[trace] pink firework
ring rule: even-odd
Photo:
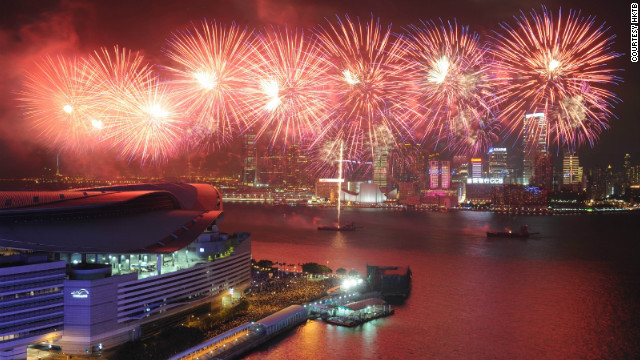
[[[140,53],[115,46],[112,52],[106,48],[102,48],[94,52],[86,61],[94,76],[92,77],[95,87],[100,89],[102,98],[114,98],[127,97],[130,89],[137,87],[143,86],[152,79],[152,68],[149,64],[145,62],[144,58]]]
[[[492,114],[488,113],[484,117],[478,118],[469,122],[468,126],[449,136],[446,148],[450,150],[455,154],[462,154],[472,156],[486,154],[488,148],[492,146],[500,140],[500,135],[501,130],[500,123],[494,118]]]
[[[24,110],[24,114],[38,134],[38,138],[44,143],[58,150],[68,150],[75,151],[89,148],[95,143],[93,139],[100,128],[97,117],[97,98],[98,92],[93,81],[94,75],[82,60],[75,58],[68,59],[60,56],[54,58],[47,56],[35,65],[35,70],[26,74],[23,90],[19,92],[20,105]]]
[[[87,62],[95,75],[94,80],[96,87],[101,89],[99,101],[100,111],[100,125],[102,129],[102,139],[108,146],[118,149],[120,156],[130,161],[137,159],[143,164],[148,163],[155,164],[166,162],[168,158],[176,153],[182,130],[185,126],[183,114],[170,96],[166,84],[162,84],[153,73],[150,67],[139,53],[115,47],[113,53],[104,48],[95,52]]]
[[[329,63],[322,57],[321,50],[316,40],[308,37],[301,31],[271,27],[259,36],[258,46],[255,50],[255,66],[251,75],[253,95],[258,101],[252,115],[258,137],[265,135],[269,136],[272,144],[278,142],[293,143],[314,137],[331,113],[330,91],[328,79]]]
[[[466,152],[482,152],[491,144],[484,141],[473,141],[473,145],[469,146],[469,139],[486,138],[482,132],[492,121],[495,110],[494,92],[490,79],[490,65],[487,60],[486,51],[480,44],[479,37],[476,33],[469,33],[468,27],[460,26],[455,22],[439,22],[422,22],[420,26],[413,25],[407,28],[407,36],[399,39],[402,51],[398,55],[404,60],[397,65],[407,70],[406,92],[411,104],[403,115],[407,117],[407,123],[413,123],[417,137],[433,138],[437,141],[445,141],[447,147]]]
[[[202,141],[209,142],[216,147],[228,141],[240,130],[244,129],[252,106],[252,99],[248,90],[251,65],[249,61],[254,56],[255,38],[253,32],[235,25],[226,26],[216,22],[209,23],[205,21],[198,27],[177,32],[169,39],[166,54],[176,64],[167,68],[173,76],[172,91],[177,95],[180,105],[193,122],[193,137],[186,139],[194,145]]]
[[[495,61],[494,73],[500,89],[498,95],[504,104],[501,118],[511,132],[521,133],[526,113],[544,113],[546,120],[547,128],[536,128],[531,131],[544,132],[559,145],[574,149],[587,141],[592,147],[600,133],[607,128],[613,106],[618,100],[613,92],[607,89],[606,85],[620,83],[620,78],[614,74],[619,70],[610,68],[610,62],[621,55],[611,50],[614,36],[608,34],[604,25],[596,26],[594,17],[582,17],[580,12],[570,11],[566,17],[559,10],[557,19],[543,6],[541,14],[532,9],[528,17],[523,12],[514,25],[500,24],[504,31],[493,36]]]
[[[370,21],[363,23],[353,21],[346,15],[343,20],[338,16],[335,22],[329,22],[325,28],[319,27],[316,32],[324,49],[330,66],[329,73],[336,104],[319,140],[345,144],[345,159],[360,158],[363,150],[368,151],[372,158],[376,150],[391,147],[397,139],[411,136],[410,128],[398,114],[402,111],[402,92],[406,76],[401,68],[393,63],[400,60],[398,42],[393,42],[390,27],[382,28],[380,22],[372,17]]]
[[[157,164],[165,162],[177,152],[182,131],[185,126],[182,114],[169,94],[166,84],[160,83],[158,79],[150,74],[150,78],[136,83],[132,83],[128,88],[122,90],[127,96],[109,98],[105,115],[104,139],[113,147],[118,149],[122,157],[130,161],[136,159],[140,161],[141,165],[146,163]]]

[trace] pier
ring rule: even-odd
[[[231,359],[236,358],[249,351],[261,345],[271,339],[299,325],[307,320],[308,316],[307,309],[300,305],[293,305],[286,308],[264,318],[257,322],[247,323],[226,332],[173,356],[168,360],[225,359]]]

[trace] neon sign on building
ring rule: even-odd
[[[467,184],[491,184],[493,185],[504,184],[504,179],[502,178],[467,178]]]
[[[72,291],[71,294],[73,298],[88,298],[89,293],[88,290],[84,289],[78,289],[80,290]]]

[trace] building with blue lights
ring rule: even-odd
[[[70,355],[95,353],[157,331],[159,321],[169,325],[172,318],[183,318],[186,313],[219,307],[228,297],[239,297],[250,282],[251,247],[249,235],[245,233],[230,235],[219,232],[218,223],[223,217],[221,194],[212,186],[201,184],[141,184],[66,191],[0,191],[0,267],[0,360],[25,358],[28,344],[41,344],[61,347],[63,353]]]

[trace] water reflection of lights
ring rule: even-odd
[[[331,244],[333,248],[342,248],[346,247],[345,235],[339,231],[338,230],[333,238],[333,239]]]
[[[384,319],[376,319],[362,324],[361,334],[364,341],[362,343],[362,350],[363,358],[374,358],[377,351],[376,341],[377,337],[377,321],[384,321]]]

